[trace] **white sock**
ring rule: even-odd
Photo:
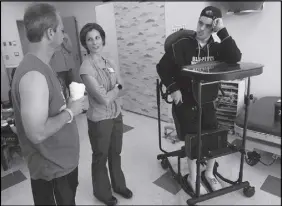
[[[196,173],[197,168],[196,164],[196,160],[192,160],[188,158],[187,159],[188,165],[189,175],[192,181],[194,182],[196,181],[197,171]]]
[[[222,188],[222,186],[215,176],[214,177],[213,170],[215,162],[215,159],[214,159],[207,161],[207,167],[205,172],[205,176],[207,180],[209,183],[209,184],[213,191],[214,191],[218,190]]]
[[[187,179],[188,182],[192,188],[193,192],[196,193],[196,181],[192,180],[190,176],[190,174]],[[200,195],[203,195],[207,193],[207,191],[204,187],[200,181]]]
[[[207,165],[206,169],[205,174],[207,177],[214,178],[213,170],[215,162],[215,159],[212,159],[207,161]]]

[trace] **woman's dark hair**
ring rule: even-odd
[[[87,47],[86,43],[86,39],[87,33],[93,30],[97,30],[99,32],[103,42],[103,47],[105,44],[105,32],[101,26],[99,24],[95,23],[86,23],[88,24],[84,25],[80,32],[80,41],[82,45],[87,51],[88,55],[90,53],[89,49]]]

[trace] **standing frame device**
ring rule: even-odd
[[[222,195],[242,189],[245,196],[248,197],[252,197],[255,193],[255,188],[251,186],[248,181],[243,181],[243,172],[244,160],[246,153],[245,147],[246,143],[246,135],[248,119],[248,109],[252,96],[250,93],[250,77],[262,74],[263,70],[263,65],[260,64],[240,62],[235,64],[229,64],[221,62],[207,62],[194,65],[184,66],[181,71],[181,75],[193,80],[195,87],[193,88],[194,96],[197,103],[198,111],[197,117],[198,129],[196,134],[190,134],[185,136],[185,146],[182,146],[180,150],[169,152],[162,148],[160,108],[160,100],[161,96],[168,104],[167,98],[168,94],[163,92],[161,80],[157,79],[156,89],[157,95],[158,119],[159,149],[163,152],[157,156],[157,160],[161,160],[161,166],[165,169],[169,168],[174,179],[180,184],[182,188],[191,198],[187,200],[187,205],[194,205],[197,203]],[[226,141],[218,147],[210,151],[203,151],[202,144],[204,142],[204,138],[211,136],[221,137],[226,128],[220,127],[212,131],[202,131],[201,125],[202,103],[202,88],[206,85],[222,81],[240,79],[247,78],[247,92],[245,95],[245,110],[242,145],[235,145]],[[200,166],[208,160],[219,157],[235,153],[237,152],[241,152],[240,165],[238,178],[235,182],[225,178],[216,171],[219,165],[216,161],[213,171],[214,175],[224,181],[232,185],[216,191],[211,191],[204,195],[200,195],[200,181],[203,176],[200,171]],[[191,157],[190,152],[187,146],[191,140],[192,135],[197,142],[196,160],[197,168],[196,191],[195,194],[187,182],[187,175],[183,176],[180,171],[181,169],[180,159],[189,156]],[[168,157],[178,157],[178,171],[175,172],[170,163]],[[214,140],[220,142],[217,138]]]

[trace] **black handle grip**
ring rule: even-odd
[[[164,93],[163,88],[163,84],[161,81],[159,84],[159,89],[161,93],[162,99],[164,99],[168,104],[172,104],[173,102],[174,101],[169,101],[168,98],[168,94],[169,96],[168,91],[167,89]]]

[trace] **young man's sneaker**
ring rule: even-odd
[[[209,185],[213,191],[219,190],[222,189],[222,185],[220,183],[216,178],[214,175],[207,175],[207,172],[205,172],[205,177]]]
[[[191,177],[192,176],[188,175],[187,180],[188,183],[193,190],[193,191],[196,195],[196,181],[192,181]],[[200,181],[200,195],[202,195],[207,194],[207,190],[205,188]]]

